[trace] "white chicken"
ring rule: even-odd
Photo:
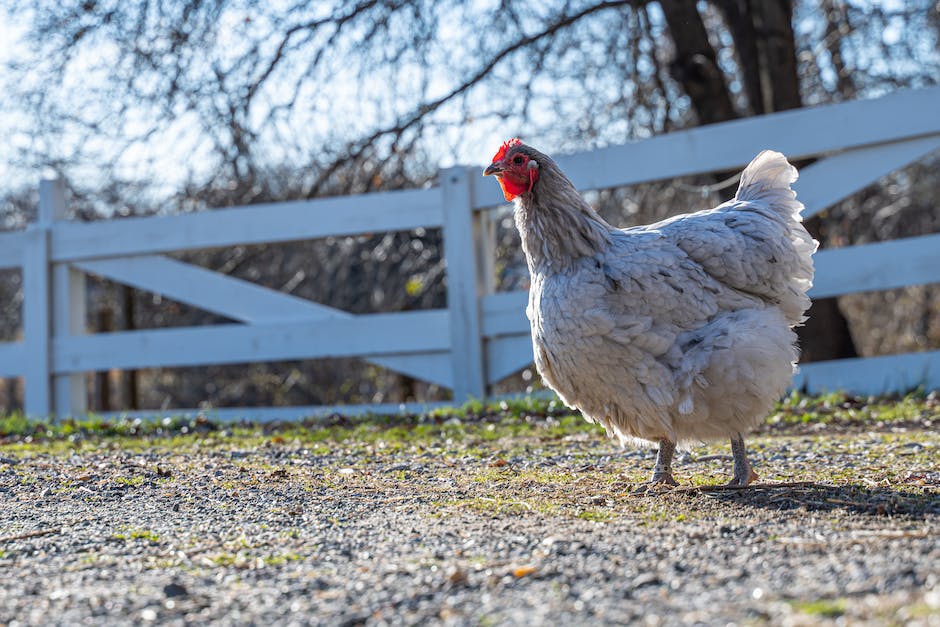
[[[760,423],[791,381],[798,355],[793,327],[801,323],[811,301],[806,294],[812,283],[815,242],[801,224],[801,206],[790,186],[798,174],[782,154],[764,150],[744,169],[735,198],[711,210],[681,215],[647,226],[616,229],[602,219],[549,157],[515,139],[505,142],[483,174],[497,176],[507,201],[515,200],[514,215],[531,277],[527,314],[531,325],[536,368],[547,385],[569,406],[579,409],[587,420],[599,423],[622,443],[637,441],[659,443],[658,455],[649,485],[677,485],[670,468],[676,445],[730,437],[734,463],[732,486],[744,487],[758,478],[746,456],[743,434]]]

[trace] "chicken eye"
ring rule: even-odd
[[[513,163],[516,165],[522,165],[525,159],[521,156],[517,156],[513,159]]]

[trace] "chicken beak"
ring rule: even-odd
[[[494,162],[485,169],[482,176],[497,175],[502,173],[504,169],[500,162]]]

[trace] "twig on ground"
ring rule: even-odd
[[[821,488],[832,487],[825,485],[810,481],[798,481],[794,482],[766,483],[756,483],[746,486],[724,485],[702,485],[676,488],[671,492],[703,492],[736,491],[747,490],[797,488]]]
[[[58,528],[51,528],[36,530],[28,532],[0,537],[0,544],[49,535],[60,533],[64,530],[60,527]]]

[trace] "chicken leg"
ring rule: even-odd
[[[676,445],[672,442],[664,439],[659,441],[659,448],[652,476],[650,480],[641,484],[635,493],[642,493],[654,487],[672,487],[678,485],[671,472],[671,464]]]
[[[754,481],[758,479],[758,475],[755,473],[751,464],[747,458],[745,446],[742,434],[738,433],[731,438],[731,446],[734,463],[733,478],[727,485],[730,487],[745,487]]]

